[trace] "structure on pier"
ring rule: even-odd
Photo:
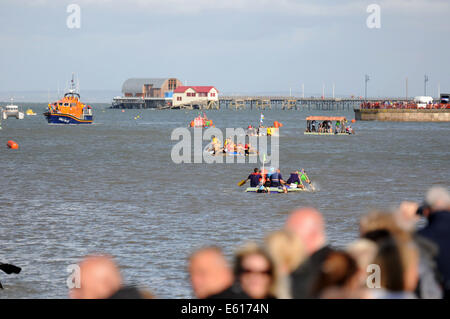
[[[179,108],[198,109],[219,109],[218,90],[213,86],[180,86],[173,91],[173,97],[172,108],[181,109]]]
[[[173,92],[177,87],[182,86],[182,82],[175,78],[130,78],[125,81],[122,86],[123,97],[116,97],[113,99],[112,108],[165,108],[170,106],[172,102],[172,96]]]

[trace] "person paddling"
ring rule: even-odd
[[[246,182],[250,180],[250,187],[257,187],[260,185],[262,178],[262,176],[260,170],[257,168],[255,168],[253,173],[250,174],[247,178],[243,184]]]
[[[302,182],[304,181],[304,182],[308,183],[313,191],[314,191],[314,187],[311,182],[311,181],[307,175],[304,169],[303,168],[299,171],[299,175]]]
[[[295,184],[297,186],[293,187],[301,188],[301,189],[305,188],[305,187],[302,182],[301,178],[298,171],[294,171],[296,172],[292,172],[286,183],[289,185]]]
[[[275,187],[282,188],[284,193],[287,193],[287,189],[285,185],[286,183],[282,178],[282,176],[279,168],[270,176],[270,185],[271,187]]]

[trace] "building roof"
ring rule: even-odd
[[[209,93],[211,89],[215,88],[214,89],[218,92],[218,90],[213,86],[178,86],[174,91],[174,93],[184,93],[187,89],[191,88],[198,93]]]
[[[305,119],[308,121],[312,120],[321,121],[342,121],[346,120],[346,118],[341,116],[310,116]]]
[[[170,78],[131,78],[126,80],[123,84],[122,89],[122,93],[141,93],[143,88],[144,84],[152,84],[154,89],[155,88],[161,88],[165,81],[169,79]]]

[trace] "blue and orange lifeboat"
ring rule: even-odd
[[[65,93],[63,98],[54,103],[48,104],[48,110],[44,114],[47,119],[49,124],[93,124],[93,114],[92,109],[90,105],[86,105],[80,102],[80,95],[77,91],[74,86],[74,81],[72,77],[72,85],[70,90],[66,93]]]

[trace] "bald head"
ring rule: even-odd
[[[292,212],[285,223],[285,228],[295,234],[303,243],[308,254],[310,255],[326,244],[326,238],[323,218],[320,212],[314,208],[308,207],[306,208],[299,208]]]
[[[197,251],[190,256],[189,270],[193,291],[197,298],[205,298],[220,292],[231,286],[233,279],[233,274],[221,250],[216,247],[207,247]]]
[[[446,188],[438,186],[433,186],[435,187],[430,188],[427,192],[425,200],[427,204],[431,207],[432,211],[449,210],[450,210],[450,194]]]
[[[76,299],[104,299],[109,297],[119,290],[122,284],[122,279],[118,268],[113,260],[111,256],[97,256],[93,255],[85,257],[79,264],[80,270],[80,288],[75,288],[71,290],[70,297]]]

